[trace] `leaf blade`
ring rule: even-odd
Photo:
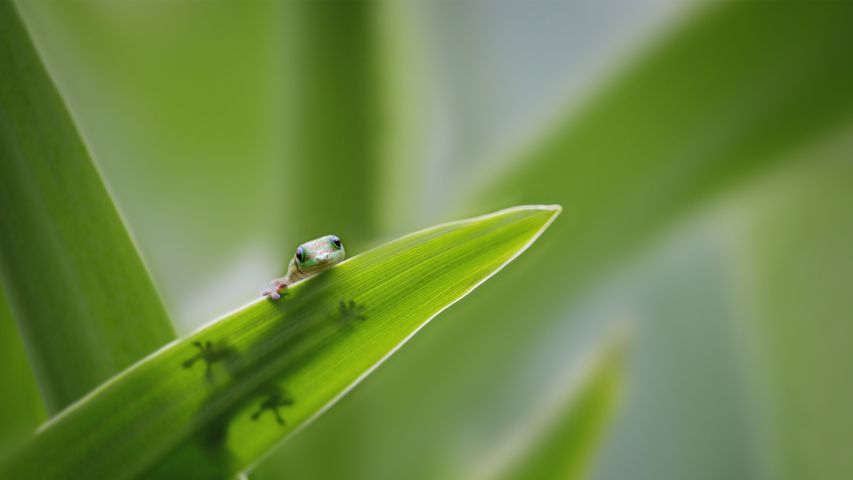
[[[35,378],[28,362],[21,339],[8,305],[4,291],[0,287],[0,378],[5,384],[14,386],[14,388],[8,388],[0,398],[0,449],[0,456],[17,443],[28,437],[45,418],[45,414]]]
[[[558,207],[518,207],[473,219],[441,225],[400,238],[351,259],[316,277],[292,287],[282,302],[258,300],[185,339],[177,341],[124,372],[52,420],[18,455],[0,469],[13,476],[66,477],[76,473],[114,478],[195,476],[225,478],[244,469],[286,435],[318,416],[435,316],[489,278],[531,245],[560,212]],[[84,436],[85,442],[68,443]]]

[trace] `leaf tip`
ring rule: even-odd
[[[555,219],[562,211],[562,206],[559,204],[552,204],[550,205],[543,205],[542,207],[546,210],[552,211],[552,215]]]
[[[560,214],[562,211],[562,206],[558,204],[542,204],[538,205],[532,205],[525,207],[531,209],[540,210],[548,213],[548,217],[543,226],[543,230],[550,226]]]

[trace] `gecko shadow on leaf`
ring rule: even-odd
[[[193,347],[185,347],[193,355],[182,362],[183,368],[200,368],[196,363],[205,363],[205,376],[213,380],[194,416],[195,433],[187,438],[184,444],[146,472],[142,478],[176,478],[175,472],[186,473],[186,478],[220,478],[215,475],[183,469],[185,465],[195,465],[195,462],[185,462],[185,455],[195,455],[205,469],[214,472],[228,471],[228,464],[237,460],[230,445],[241,442],[247,431],[241,422],[248,422],[260,430],[277,429],[284,431],[291,427],[292,420],[288,418],[288,407],[297,404],[298,400],[283,387],[293,374],[300,371],[326,349],[338,335],[346,335],[354,330],[355,321],[366,320],[365,307],[352,300],[336,302],[328,296],[325,284],[335,275],[332,270],[320,274],[291,294],[287,302],[273,302],[272,306],[279,310],[278,319],[264,326],[266,334],[238,350],[229,347],[225,340],[193,342]],[[223,369],[229,381],[221,382],[217,376]],[[230,430],[234,424],[242,424],[234,431]]]
[[[367,318],[364,314],[366,310],[365,305],[359,304],[353,300],[346,301],[340,300],[338,307],[338,312],[340,320],[345,323],[349,323],[353,321],[363,321]]]
[[[195,355],[189,358],[182,363],[183,367],[188,369],[193,367],[196,362],[201,361],[205,362],[205,377],[209,383],[213,381],[213,366],[218,363],[223,365],[227,368],[237,359],[237,351],[226,344],[215,345],[210,341],[201,342],[196,340],[193,344],[198,350]]]
[[[280,387],[276,385],[266,392],[266,396],[261,402],[257,410],[251,415],[252,421],[257,421],[265,411],[270,411],[273,415],[279,425],[284,426],[286,422],[279,412],[280,408],[293,405],[294,401],[290,395]]]

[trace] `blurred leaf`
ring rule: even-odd
[[[452,314],[486,320],[494,331],[489,349],[506,356],[510,345],[524,345],[519,337],[533,338],[539,330],[517,322],[531,303],[554,313],[533,317],[530,322],[560,322],[582,289],[588,289],[619,260],[639,251],[676,219],[746,178],[788,158],[785,154],[851,121],[853,110],[853,63],[847,61],[853,54],[853,5],[837,3],[773,5],[736,2],[712,5],[688,20],[602,91],[583,111],[564,119],[520,157],[516,168],[484,191],[473,195],[468,209],[534,198],[563,204],[570,221],[560,222],[530,258],[485,287],[489,293],[464,304]],[[480,326],[476,320],[465,325],[453,321],[450,342],[464,344]],[[511,295],[526,302],[494,301]]]
[[[483,293],[454,312],[457,316],[487,319],[495,332],[488,350],[512,358],[511,346],[536,345],[539,328],[519,327],[517,320],[532,303],[544,311],[529,322],[565,322],[565,312],[627,255],[639,252],[675,221],[750,178],[790,160],[790,153],[848,124],[853,118],[853,75],[853,5],[842,3],[797,3],[767,4],[731,2],[717,3],[697,12],[600,91],[582,110],[566,116],[518,157],[516,165],[481,192],[473,192],[467,208],[478,209],[505,202],[545,201],[564,204],[567,221],[560,222],[532,256],[490,284]],[[465,343],[479,322],[462,325],[458,322],[447,322],[453,342]],[[720,449],[718,462],[730,466],[743,459],[739,452]],[[526,302],[494,301],[511,295]],[[694,460],[714,461],[697,453]],[[690,406],[673,400],[673,404],[689,410]],[[652,455],[663,458],[670,452],[656,452]],[[434,363],[431,367],[441,370],[447,367]],[[737,425],[719,431],[735,431]]]
[[[612,419],[621,389],[624,366],[623,338],[610,343],[603,352],[598,352],[600,358],[592,358],[593,362],[568,397],[561,399],[565,404],[547,418],[548,422],[538,426],[531,421],[527,428],[545,427],[529,438],[521,455],[511,461],[497,477],[508,479],[573,479],[584,478],[598,450],[606,427]],[[519,431],[519,436],[527,436]]]
[[[377,99],[379,107],[379,150],[376,157],[378,173],[375,195],[376,220],[380,236],[393,235],[418,226],[424,219],[423,211],[436,208],[435,201],[424,202],[426,179],[430,174],[430,136],[435,134],[430,130],[429,120],[433,114],[428,80],[432,71],[425,39],[424,17],[427,4],[416,2],[393,2],[378,2],[374,25],[376,49],[376,87],[381,93]]]
[[[211,0],[203,3],[154,0],[139,2],[41,0],[37,2],[18,1],[19,12],[48,71],[79,130],[152,275],[176,329],[187,334],[212,317],[231,310],[257,295],[268,279],[279,275],[281,259],[290,257],[295,244],[311,237],[293,238],[281,235],[280,222],[287,224],[293,213],[283,205],[282,172],[291,172],[282,162],[286,144],[283,125],[283,85],[290,74],[282,34],[286,2],[236,2],[229,0]]]
[[[736,229],[743,275],[739,281],[754,314],[746,326],[756,368],[754,382],[760,392],[755,413],[765,427],[762,438],[769,476],[773,478],[852,478],[853,468],[849,454],[853,439],[853,415],[849,411],[853,396],[853,384],[850,380],[849,366],[853,360],[853,296],[850,291],[853,280],[853,218],[850,207],[853,203],[853,165],[850,160],[853,149],[853,136],[848,128],[842,140],[800,155],[807,161],[774,177],[733,205],[732,210],[737,214]]]
[[[516,167],[482,193],[468,208],[536,199],[563,203],[572,221],[559,224],[559,241],[552,241],[530,268],[570,283],[616,258],[615,253],[639,247],[642,241],[676,215],[683,213],[711,194],[780,158],[781,154],[853,119],[853,90],[845,87],[853,82],[853,30],[848,28],[853,18],[853,4],[785,4],[769,7],[764,4],[734,2],[716,5],[682,27],[606,89],[582,112],[566,117],[519,158]]]
[[[352,249],[363,250],[376,231],[377,190],[376,186],[380,148],[379,128],[381,103],[378,79],[378,55],[375,34],[379,2],[290,2],[287,9],[286,41],[288,58],[285,109],[288,127],[284,133],[289,167],[284,180],[282,208],[293,214],[284,218],[283,234],[294,242],[331,233],[339,235]]]
[[[742,339],[735,328],[741,313],[733,288],[731,254],[715,208],[708,208],[670,231],[650,249],[631,261],[628,271],[608,280],[591,301],[591,311],[619,304],[635,322],[637,335],[632,339],[626,398],[621,407],[619,419],[598,459],[594,478],[598,480],[657,480],[663,478],[701,480],[758,478],[754,439],[754,415],[748,406],[749,383],[743,376],[745,364],[742,352]],[[580,324],[591,324],[585,317]]]
[[[433,317],[498,271],[528,247],[555,218],[560,208],[536,206],[515,208],[473,219],[441,225],[406,236],[356,257],[312,279],[292,287],[282,301],[257,300],[185,339],[174,342],[121,374],[49,422],[16,456],[0,468],[0,472],[14,478],[100,478],[161,477],[228,478],[256,461],[268,448],[325,410]]]
[[[48,410],[53,412],[75,400],[112,375],[174,337],[170,322],[145,268],[63,104],[46,73],[10,0],[0,1],[0,63],[4,73],[0,78],[0,262],[11,305],[18,319]]]
[[[0,383],[6,386],[0,398],[0,456],[13,445],[27,437],[45,417],[44,407],[18,331],[10,311],[2,288],[0,288]]]

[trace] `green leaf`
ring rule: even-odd
[[[161,477],[226,478],[249,466],[278,441],[324,411],[437,314],[461,298],[524,251],[556,217],[560,207],[531,206],[514,208],[481,217],[437,226],[401,238],[360,255],[316,277],[291,287],[282,301],[257,300],[188,337],[171,344],[116,377],[48,423],[17,455],[0,468],[0,475],[19,478],[74,478],[83,476],[101,478]]]
[[[18,442],[28,437],[45,417],[44,409],[33,373],[28,361],[21,339],[8,305],[2,288],[0,288],[0,379],[6,387],[0,398],[0,456]]]
[[[376,220],[381,235],[394,235],[406,231],[423,220],[425,211],[434,207],[434,201],[424,202],[426,179],[430,174],[431,130],[429,121],[431,113],[430,102],[434,101],[429,87],[434,69],[425,39],[427,29],[423,20],[429,9],[416,2],[377,2],[377,12],[374,24],[377,63],[376,86],[380,93],[377,98],[380,122],[379,149],[377,159],[376,200],[373,205],[377,209]]]
[[[111,376],[174,337],[171,324],[145,268],[109,196],[66,109],[47,75],[11,1],[0,1],[0,97],[0,264],[12,307],[18,319],[48,410],[53,412],[75,400]]]
[[[614,341],[587,365],[587,371],[574,390],[562,400],[566,403],[562,407],[548,416],[548,422],[540,426],[540,431],[529,434],[527,444],[520,454],[502,467],[497,477],[509,480],[536,479],[571,479],[584,478],[600,445],[606,429],[612,419],[622,386],[624,373],[624,347],[622,338]],[[536,422],[529,422],[527,428],[537,428]]]

